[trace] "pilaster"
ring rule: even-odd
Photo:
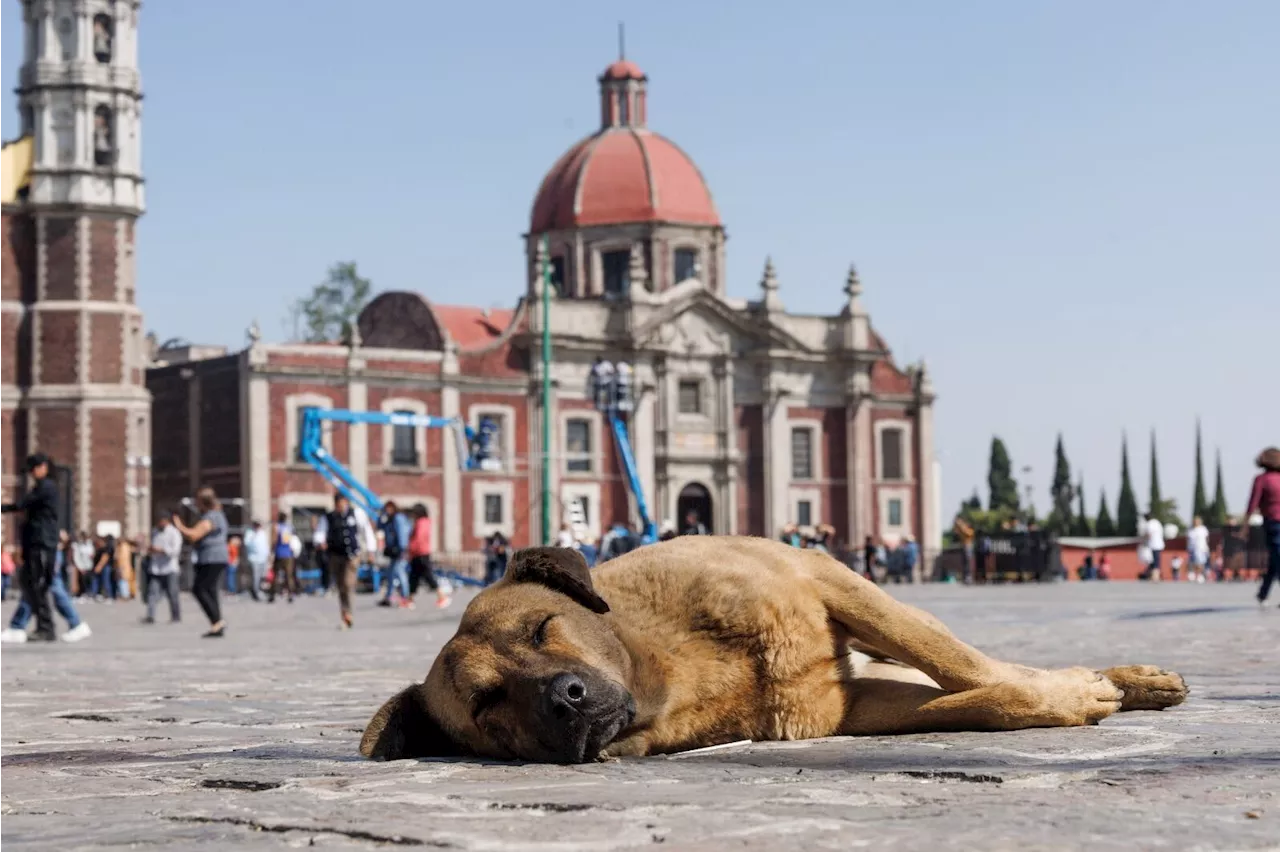
[[[444,551],[455,552],[462,550],[463,520],[463,498],[460,466],[463,460],[458,458],[457,442],[449,435],[445,435],[442,468],[443,499],[441,508],[443,533],[442,538]],[[457,344],[446,336],[444,358],[442,364],[441,417],[454,418],[460,416],[460,395],[455,381],[459,373]]]

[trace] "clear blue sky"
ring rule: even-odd
[[[753,295],[766,253],[774,257],[787,307],[804,312],[837,311],[847,264],[857,262],[873,319],[901,361],[927,357],[939,392],[938,437],[947,514],[984,476],[991,433],[1004,437],[1017,466],[1032,465],[1036,506],[1046,509],[1055,435],[1061,429],[1074,470],[1083,470],[1093,509],[1102,486],[1115,512],[1121,430],[1129,431],[1139,502],[1146,504],[1149,431],[1158,431],[1163,487],[1185,511],[1191,497],[1193,422],[1201,416],[1208,454],[1222,447],[1230,506],[1240,512],[1258,449],[1280,441],[1280,395],[1275,371],[1280,233],[1280,4],[1270,0],[909,3],[469,3],[248,0],[154,0],[143,6],[144,153],[149,209],[140,230],[138,294],[157,334],[237,345],[255,315],[269,335],[284,336],[286,308],[337,260],[355,259],[379,288],[418,288],[434,301],[510,305],[524,287],[520,236],[539,180],[562,150],[597,126],[596,75],[615,56],[617,20],[626,19],[628,54],[650,75],[650,125],[678,142],[702,167],[729,232],[729,292]],[[13,88],[22,51],[19,2],[3,6],[3,135],[17,130]]]

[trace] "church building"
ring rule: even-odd
[[[599,76],[600,129],[568,149],[550,168],[533,200],[525,247],[528,277],[510,311],[450,305],[408,283],[371,301],[347,342],[330,344],[266,343],[251,329],[247,348],[236,352],[161,351],[146,380],[155,400],[152,432],[155,499],[169,502],[208,482],[256,516],[327,507],[332,491],[298,456],[300,416],[307,406],[422,413],[498,423],[497,470],[462,471],[452,441],[440,429],[334,424],[325,435],[329,450],[385,499],[428,505],[442,552],[475,550],[496,530],[520,546],[541,541],[542,466],[548,463],[556,528],[570,503],[581,503],[590,532],[597,536],[615,522],[639,520],[607,423],[588,397],[588,376],[596,357],[628,361],[634,368],[635,405],[630,430],[641,486],[655,521],[677,523],[692,510],[712,532],[775,536],[785,524],[832,524],[840,541],[860,543],[865,535],[892,542],[911,534],[929,548],[940,540],[933,438],[933,390],[924,365],[900,367],[871,325],[856,271],[834,280],[832,314],[790,314],[778,272],[766,261],[754,300],[727,296],[725,225],[698,167],[676,144],[648,128],[647,77],[634,63],[620,59]],[[550,394],[543,398],[543,269],[550,280]],[[550,409],[550,441],[544,446],[544,408]]]

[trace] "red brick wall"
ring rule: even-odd
[[[44,220],[45,254],[45,298],[51,300],[75,300],[79,298],[77,282],[77,219],[67,217],[49,217]]]
[[[3,479],[3,496],[5,503],[15,497],[23,467],[23,461],[28,453],[27,442],[27,412],[5,407],[0,413],[0,475]],[[15,516],[7,513],[3,518],[3,534],[5,543],[14,541],[16,532]]]
[[[296,439],[288,434],[287,396],[304,393],[328,397],[333,408],[347,408],[347,395],[345,386],[330,386],[314,382],[274,380],[269,383],[270,434],[271,490],[273,496],[288,492],[305,492],[328,493],[333,489],[320,475],[304,464],[297,462],[292,454]],[[349,463],[348,442],[348,427],[342,424],[329,424],[330,446],[335,457],[344,464]]]
[[[769,533],[765,528],[765,484],[763,407],[759,405],[737,406],[737,449],[743,459],[738,480],[738,507],[737,530],[739,534],[764,536]]]
[[[5,310],[0,317],[0,322],[3,326],[0,330],[0,339],[3,343],[0,347],[0,382],[7,384],[17,384],[19,372],[18,368],[23,347],[20,342],[23,322],[23,315],[17,311]]]
[[[41,359],[40,379],[43,384],[73,384],[77,381],[79,342],[79,315],[73,312],[55,311],[43,311],[40,317],[40,337],[38,352]]]
[[[98,301],[116,301],[116,274],[117,270],[116,245],[116,219],[95,217],[89,220],[89,298]]]
[[[89,524],[93,525],[100,521],[126,521],[126,481],[125,468],[127,440],[127,412],[122,410],[95,409],[90,412],[91,459],[90,508]]]
[[[592,476],[567,478],[562,473],[562,482],[594,482],[599,484],[600,494],[599,518],[602,532],[616,521],[628,521],[630,506],[626,476],[607,421],[601,423],[599,438],[601,445],[598,453],[599,467]],[[588,400],[561,400],[558,407],[561,412],[594,411],[594,404]],[[553,527],[558,530],[561,517],[560,503],[558,502],[553,514]],[[560,445],[552,448],[552,455],[563,452],[564,434],[558,434]],[[658,516],[654,521],[660,524],[663,519]],[[658,507],[651,507],[652,512],[658,511]]]
[[[59,464],[78,467],[78,436],[77,413],[74,408],[42,408],[34,413],[36,427],[31,442],[31,449],[37,449],[48,454]]]
[[[813,444],[820,478],[808,481],[792,480],[793,485],[811,488],[819,492],[821,503],[821,516],[813,519],[815,523],[828,523],[835,527],[840,538],[844,540],[848,533],[847,514],[848,503],[845,408],[820,408],[794,407],[788,410],[790,421],[818,421],[820,432],[814,435]],[[790,475],[790,436],[788,436],[788,456],[782,461]]]
[[[34,230],[32,221],[27,215],[4,212],[0,229],[0,281],[2,285],[1,293],[4,300],[29,302],[34,299],[34,277],[35,273]]]
[[[119,314],[90,314],[91,353],[90,362],[90,381],[94,383],[115,384],[125,380],[123,373],[123,316]]]

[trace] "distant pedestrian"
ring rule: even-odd
[[[601,357],[597,357],[591,369],[590,377],[592,397],[598,410],[607,411],[612,400],[615,373],[613,364]]]
[[[406,515],[400,512],[395,501],[387,501],[379,525],[383,539],[383,555],[389,560],[386,575],[386,593],[378,606],[389,607],[393,606],[393,593],[398,585],[401,602],[410,600],[408,569],[408,553],[412,529],[412,524]]]
[[[219,587],[221,578],[227,570],[229,561],[228,544],[228,522],[213,488],[203,487],[196,494],[196,505],[201,516],[194,526],[188,526],[175,514],[171,520],[182,536],[193,544],[194,579],[193,594],[210,623],[210,630],[203,634],[204,638],[220,638],[224,636],[226,625],[220,610]]]
[[[352,593],[356,581],[361,551],[361,525],[354,509],[345,495],[339,492],[334,497],[334,508],[321,519],[318,531],[323,530],[323,540],[321,547],[339,596],[341,627],[346,630],[353,626]]]
[[[1144,546],[1150,551],[1150,564],[1147,572],[1149,580],[1156,581],[1161,580],[1161,556],[1165,547],[1164,526],[1151,512],[1147,512],[1144,517],[1144,523],[1142,529]]]
[[[283,586],[288,600],[291,604],[298,591],[296,567],[297,554],[294,546],[297,536],[287,514],[283,511],[278,513],[276,521],[272,529],[271,553],[273,570],[272,582],[268,602],[272,602]]]
[[[685,526],[682,535],[707,535],[708,531],[705,525],[701,522],[698,514],[696,510],[689,510],[685,517]]]
[[[1280,582],[1280,448],[1269,447],[1257,456],[1256,465],[1263,470],[1254,480],[1245,516],[1245,524],[1254,513],[1261,514],[1268,555],[1268,564],[1258,592],[1258,599],[1260,606],[1266,603],[1272,584]]]
[[[15,548],[11,545],[5,545],[2,554],[0,554],[0,575],[2,575],[2,590],[0,590],[0,601],[7,600],[9,587],[13,579],[16,569],[16,562],[14,558]]]
[[[877,582],[874,569],[877,562],[877,548],[874,540],[872,536],[866,536],[864,540],[863,551],[863,566],[865,578],[874,583]]]
[[[451,602],[450,595],[437,580],[432,563],[433,543],[433,528],[429,510],[424,504],[418,503],[413,508],[413,525],[410,537],[409,550],[410,565],[409,588],[410,599],[407,606],[413,608],[418,588],[424,581],[431,590],[436,592],[436,606],[441,609],[446,608]]]
[[[42,453],[34,453],[26,459],[26,468],[33,480],[31,489],[16,503],[3,504],[3,513],[20,512],[24,515],[20,532],[23,557],[21,566],[18,571],[23,601],[30,607],[36,618],[37,628],[33,638],[39,641],[53,641],[56,637],[52,616],[50,593],[54,572],[54,552],[59,542],[58,505],[58,490],[50,474],[50,458]]]
[[[76,576],[71,585],[72,591],[78,600],[84,599],[89,593],[91,589],[95,550],[94,543],[87,531],[81,530],[71,548],[73,568]]]
[[[505,536],[496,529],[485,542],[486,569],[485,583],[488,585],[500,581],[505,574],[509,559],[509,544]]]
[[[94,562],[91,592],[97,602],[113,601],[117,598],[118,586],[115,576],[115,539],[111,534],[96,536],[95,543]]]
[[[1200,516],[1193,517],[1192,527],[1188,530],[1186,547],[1188,556],[1189,567],[1188,580],[1193,582],[1204,583],[1206,579],[1206,571],[1210,558],[1209,533]]]
[[[252,523],[250,529],[245,532],[243,540],[243,547],[245,558],[249,565],[252,577],[251,596],[256,601],[261,599],[262,586],[264,581],[271,554],[269,537],[261,522],[255,519]]]
[[[162,515],[158,520],[150,541],[146,590],[145,594],[147,610],[144,623],[154,623],[156,605],[162,592],[169,599],[170,623],[180,623],[179,579],[179,560],[183,544],[182,535],[167,516]]]

